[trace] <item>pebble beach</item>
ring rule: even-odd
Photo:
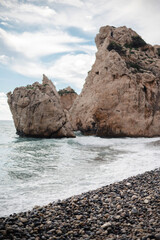
[[[55,239],[64,240],[78,239],[113,240],[117,239],[122,240],[130,240],[134,239],[139,240],[149,240],[151,239],[160,240],[160,169],[156,169],[124,180],[120,182],[108,185],[95,190],[71,197],[65,200],[60,200],[41,207],[36,205],[31,211],[23,212],[17,214],[15,213],[7,217],[0,217],[0,239],[8,240],[13,239],[20,240],[24,239],[37,240],[46,239],[53,240]]]

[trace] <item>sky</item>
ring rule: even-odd
[[[94,39],[101,26],[109,25],[117,27],[122,26],[126,26],[136,31],[148,43],[153,44],[160,44],[160,0],[64,0],[0,0],[0,120],[8,120],[12,118],[7,102],[6,93],[19,86],[25,86],[33,83],[37,81],[41,82],[43,73],[52,80],[58,90],[70,86],[80,94],[88,72],[95,61],[96,48]]]

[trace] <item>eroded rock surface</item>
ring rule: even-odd
[[[63,108],[67,110],[68,112],[69,110],[72,106],[74,102],[78,95],[77,94],[71,87],[67,87],[67,88],[60,90],[58,92],[60,96],[61,101]]]
[[[74,129],[78,129],[87,134],[94,134],[98,136],[107,137],[134,136],[138,137],[143,136],[149,137],[156,136],[160,136],[160,45],[152,46],[148,44],[135,32],[131,29],[124,27],[115,28],[115,27],[106,26],[101,28],[95,39],[98,50],[96,54],[96,60],[90,72],[89,73],[82,91],[75,101],[70,111],[72,122]]]
[[[42,84],[36,82],[33,84],[26,87],[22,87],[16,88],[11,94],[11,92],[7,94],[8,98],[8,102],[12,113],[15,126],[18,134],[23,136],[42,137],[53,137],[57,138],[66,137],[75,137],[68,119],[62,107],[59,94],[57,92],[52,82],[43,74],[43,79]]]

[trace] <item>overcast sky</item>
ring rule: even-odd
[[[6,93],[13,90],[16,86],[24,86],[37,81],[41,82],[43,72],[55,83],[57,89],[61,89],[70,85],[73,88],[79,93],[81,90],[88,72],[94,62],[96,49],[94,41],[95,35],[98,33],[100,26],[111,25],[116,27],[124,25],[131,28],[141,35],[145,41],[151,44],[160,44],[160,0],[65,0],[0,0],[0,119],[12,119],[6,101]]]

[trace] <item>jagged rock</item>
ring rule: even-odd
[[[52,82],[43,74],[43,79],[42,84],[36,82],[33,84],[26,87],[20,87],[15,89],[12,94],[11,92],[7,94],[8,98],[8,103],[10,107],[13,117],[15,126],[18,134],[22,136],[41,137],[53,137],[57,138],[66,137],[73,137],[75,136],[72,130],[71,126],[65,113],[62,107],[59,95],[56,90]]]
[[[82,91],[75,101],[70,111],[72,123],[75,130],[79,129],[86,134],[93,134],[104,137],[114,137],[129,136],[134,137],[146,136],[144,137],[160,136],[160,45],[152,46],[148,44],[135,32],[131,29],[124,27],[115,28],[115,27],[106,26],[101,28],[95,39],[98,50],[96,54],[96,60],[90,72],[89,73]]]
[[[67,111],[72,107],[73,103],[77,97],[78,96],[76,92],[70,87],[68,87],[66,88],[58,91],[58,92],[60,96],[62,105],[64,109],[68,110]]]

